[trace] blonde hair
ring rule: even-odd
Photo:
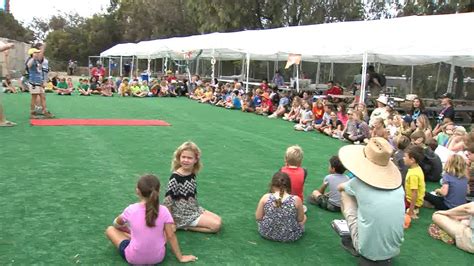
[[[287,165],[294,166],[301,166],[303,158],[303,151],[301,147],[297,145],[295,145],[287,148],[285,155],[285,161]]]
[[[422,114],[418,116],[416,120],[417,122],[417,127],[424,131],[428,129],[431,130],[432,130],[429,119],[426,115]],[[421,128],[421,124],[423,125]]]
[[[466,170],[467,166],[465,161],[462,156],[461,156],[457,154],[452,154],[448,159],[444,167],[445,172],[454,176],[460,179],[465,177],[466,173]]]
[[[181,166],[180,160],[181,154],[185,151],[190,151],[194,153],[196,158],[196,162],[194,165],[193,169],[193,173],[196,174],[199,172],[202,167],[202,165],[200,159],[201,155],[201,151],[198,146],[194,143],[190,141],[187,141],[180,145],[175,151],[173,155],[172,164],[171,163],[172,169],[170,170],[174,171],[178,170]]]

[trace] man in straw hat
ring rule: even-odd
[[[404,232],[403,226],[405,214],[404,203],[404,193],[400,171],[390,159],[392,152],[392,148],[388,141],[380,137],[370,138],[367,146],[355,145],[348,145],[341,148],[338,155],[342,163],[355,177],[345,183],[340,184],[338,188],[341,193],[341,208],[349,226],[350,236],[342,239],[342,246],[354,256],[360,256],[363,265],[375,263],[390,266],[392,258],[399,254]]]

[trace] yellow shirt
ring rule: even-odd
[[[416,189],[418,193],[417,198],[415,204],[416,207],[422,207],[424,199],[426,187],[425,186],[424,174],[420,166],[415,166],[417,167],[409,168],[406,176],[405,185],[405,192],[407,201],[411,203],[412,199],[411,198],[412,194],[411,190]]]

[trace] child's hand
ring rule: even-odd
[[[179,261],[183,263],[189,262],[193,262],[199,259],[195,256],[191,255],[182,255],[181,259]]]

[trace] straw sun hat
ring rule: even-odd
[[[392,148],[388,141],[383,138],[375,137],[370,139],[368,144],[366,146],[358,145],[348,145],[339,149],[339,157],[342,164],[358,178],[369,185],[377,188],[391,190],[400,187],[402,183],[401,173],[396,166],[391,160]]]

